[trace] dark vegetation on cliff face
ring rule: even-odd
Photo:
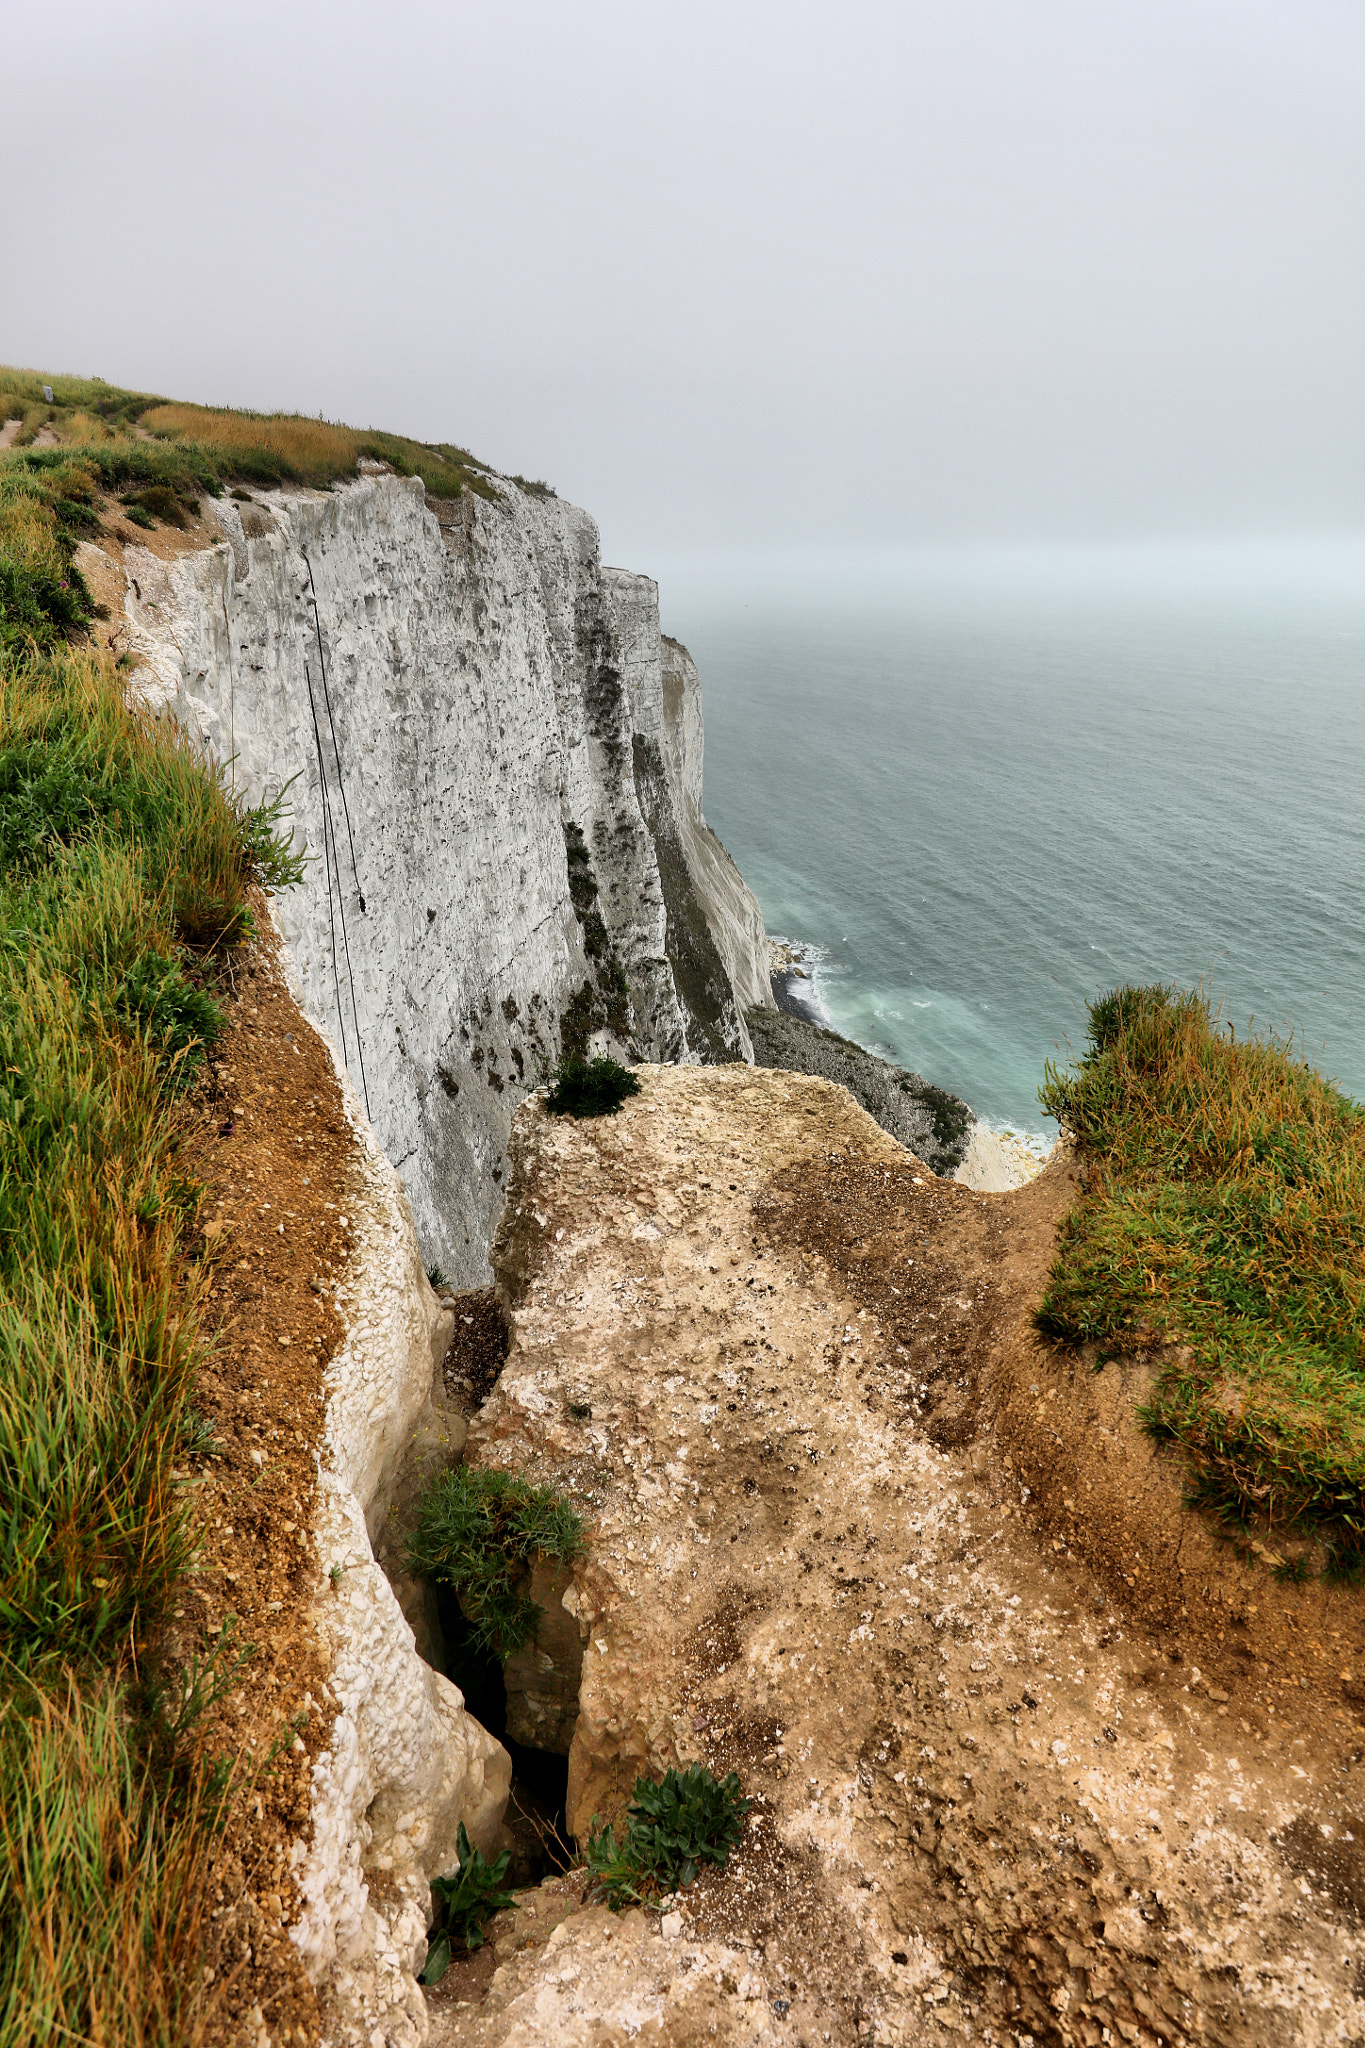
[[[1125,1350],[1163,1345],[1147,1421],[1154,1433],[1183,1447],[1191,1463],[1195,1496],[1237,1528],[1300,1523],[1318,1532],[1333,1569],[1354,1577],[1365,1567],[1365,1113],[1274,1037],[1239,1039],[1222,1027],[1202,995],[1158,987],[1122,987],[1091,1004],[1088,1047],[1069,1071],[1048,1067],[1042,1106],[1076,1133],[1086,1170],[1086,1192],[1064,1224],[1038,1323],[1050,1336]]]
[[[156,1687],[156,1630],[196,1542],[186,1470],[204,1446],[190,1404],[204,1349],[200,1328],[204,1281],[194,1255],[198,1191],[179,1163],[186,1080],[221,1026],[220,996],[232,948],[251,934],[250,884],[285,885],[298,872],[265,814],[242,813],[217,770],[174,728],[130,713],[116,664],[86,651],[0,650],[0,1351],[5,1392],[0,1421],[0,2044],[92,2038],[114,2044],[196,2039],[203,1876],[234,1788],[235,1767],[206,1753],[199,1723],[218,1686],[233,1682],[233,1651],[221,1640],[172,1696]]]
[[[637,798],[655,848],[666,917],[666,948],[676,987],[683,1000],[689,1048],[709,1062],[726,1063],[733,1059],[734,993],[718,949],[693,886],[672,805],[668,800],[665,768],[657,744],[636,733],[633,742],[633,770]]]
[[[631,1025],[628,982],[599,907],[599,888],[585,836],[578,824],[570,820],[563,825],[570,899],[580,926],[590,974],[560,1017],[560,1040],[565,1060],[584,1062],[593,1032],[606,1029],[623,1042],[629,1038]]]

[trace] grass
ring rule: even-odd
[[[447,500],[467,491],[492,499],[498,495],[494,472],[462,448],[288,414],[262,414],[179,403],[85,379],[0,367],[0,420],[17,417],[22,423],[17,443],[0,456],[0,649],[31,644],[51,649],[90,624],[93,602],[71,558],[80,540],[99,529],[101,511],[116,505],[135,526],[184,526],[204,496],[217,496],[233,486],[303,485],[323,489],[356,476],[362,458],[385,462],[400,476],[419,476],[428,492]],[[56,445],[34,446],[40,431],[56,436]],[[41,395],[44,383],[54,392],[50,403]],[[527,485],[537,496],[549,486]]]
[[[7,2044],[69,2042],[194,2044],[207,2019],[197,1967],[208,1903],[205,1865],[221,1832],[229,1789],[227,1775],[191,1746],[153,1761],[137,1741],[123,1673],[77,1676],[68,1669],[50,1683],[0,1704],[0,1984],[0,2039]]]
[[[583,1522],[570,1503],[551,1489],[497,1470],[458,1467],[439,1478],[422,1499],[406,1564],[414,1574],[450,1585],[470,1626],[473,1653],[507,1659],[531,1640],[543,1612],[528,1592],[533,1565],[543,1559],[565,1567],[583,1552]]]
[[[1040,1101],[1078,1137],[1086,1170],[1084,1192],[1063,1226],[1038,1321],[1045,1332],[1074,1343],[1094,1341],[1104,1349],[1161,1346],[1146,1424],[1158,1437],[1183,1446],[1192,1466],[1195,1497],[1234,1522],[1296,1526],[1319,1535],[1347,1570],[1365,1554],[1365,1113],[1274,1036],[1238,1039],[1222,1028],[1203,996],[1164,987],[1123,987],[1090,1005],[1088,1049],[1068,1072],[1049,1066]]]
[[[65,2039],[115,2044],[194,2039],[202,1989],[195,1972],[203,1876],[221,1809],[221,1773],[195,1755],[189,1714],[169,1738],[142,1685],[158,1624],[195,1540],[188,1496],[174,1469],[196,1431],[190,1399],[201,1356],[199,1269],[192,1260],[198,1192],[181,1165],[186,1081],[222,1023],[219,979],[226,954],[252,934],[248,889],[256,881],[282,886],[298,874],[267,813],[243,813],[213,767],[178,729],[130,713],[118,667],[89,649],[0,649],[0,1376],[0,1845],[0,2044]]]

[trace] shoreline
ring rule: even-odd
[[[808,949],[785,940],[768,936],[769,975],[774,1001],[779,1011],[823,1029],[832,1029],[830,1020],[816,994],[813,967]]]
[[[961,1159],[950,1169],[950,1177],[980,1192],[1005,1192],[1027,1184],[1055,1157],[1057,1140],[1049,1144],[1045,1133],[1020,1132],[1014,1124],[995,1126],[963,1102],[970,1119]],[[949,1096],[880,1053],[873,1052],[836,1030],[817,992],[814,950],[801,943],[768,936],[770,981],[776,1011],[826,1036],[897,1083],[905,1079],[934,1096]],[[899,1142],[907,1143],[896,1118],[886,1119],[866,1096],[866,1089],[838,1076]],[[803,1071],[829,1072],[824,1058],[802,1067]]]

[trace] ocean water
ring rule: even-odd
[[[818,998],[835,1029],[962,1094],[990,1124],[1051,1140],[1036,1097],[1045,1065],[1082,1049],[1088,999],[1123,980],[1202,982],[1238,1029],[1274,1027],[1356,1099],[1365,1099],[1365,543],[1282,548],[1028,551],[793,563],[677,562],[660,581],[665,629],[688,643],[701,668],[706,727],[705,810],[761,901],[768,929],[813,950]]]

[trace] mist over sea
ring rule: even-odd
[[[1204,981],[1240,1033],[1251,1019],[1286,1033],[1353,1097],[1365,1097],[1365,541],[1322,545],[990,551],[774,562],[676,560],[661,576],[664,627],[689,645],[702,672],[706,726],[705,810],[761,902],[768,930],[816,949],[818,996],[836,1029],[961,1094],[992,1124],[1051,1136],[1036,1099],[1045,1061],[1083,1046],[1086,1000],[1122,980]]]

